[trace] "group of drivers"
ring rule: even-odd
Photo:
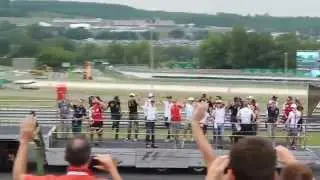
[[[260,113],[260,109],[254,98],[250,96],[243,100],[239,97],[235,97],[233,102],[229,104],[225,103],[219,95],[214,99],[204,94],[199,98],[190,97],[185,101],[178,101],[168,95],[164,101],[156,103],[155,97],[153,93],[149,93],[148,97],[145,101],[143,106],[140,106],[134,93],[130,93],[128,103],[129,116],[126,141],[137,141],[139,134],[139,117],[138,110],[143,109],[145,119],[146,135],[145,139],[147,148],[157,148],[155,141],[155,127],[158,120],[157,105],[160,103],[164,106],[163,120],[167,131],[165,141],[168,142],[172,140],[175,148],[183,148],[186,140],[192,141],[191,121],[194,107],[193,104],[197,101],[208,102],[208,108],[206,116],[201,122],[201,127],[206,135],[208,126],[211,123],[213,127],[213,142],[218,148],[222,148],[226,115],[229,111],[231,115],[230,120],[232,124],[232,136],[230,138],[232,143],[235,143],[241,135],[256,135],[258,127],[257,122]],[[93,140],[94,134],[97,134],[100,142],[102,140],[103,132],[103,112],[110,108],[112,124],[112,128],[115,132],[115,140],[119,139],[119,134],[120,122],[122,118],[121,107],[121,103],[118,95],[106,104],[100,97],[90,96],[88,100],[90,105],[86,108],[85,100],[81,98],[79,104],[72,104],[66,99],[59,102],[58,105],[59,118],[61,119],[60,132],[65,138],[68,133],[68,120],[72,118],[72,133],[81,133],[83,120],[89,119],[89,127],[91,140]],[[268,130],[271,136],[275,136],[275,125],[278,121],[279,111],[277,97],[273,96],[268,102],[267,111],[267,116]],[[287,101],[283,107],[283,113],[282,117],[284,122],[293,122],[285,120],[290,119],[290,113],[296,109],[294,122],[296,121],[297,113],[301,112],[301,104],[297,99],[294,103],[292,97],[288,97]],[[290,133],[294,136],[297,131],[293,128]],[[73,114],[70,118],[71,111],[73,108]],[[303,117],[300,113],[299,117]]]

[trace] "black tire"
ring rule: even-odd
[[[201,173],[205,171],[207,169],[204,167],[194,167],[193,166],[192,171],[196,173]]]

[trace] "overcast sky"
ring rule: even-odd
[[[177,11],[201,13],[206,13],[213,14],[219,12],[225,12],[241,14],[245,15],[248,14],[262,14],[267,13],[273,16],[320,16],[320,0],[256,0],[72,0],[75,1],[100,2],[118,4],[123,4],[131,6],[142,9],[154,10]]]

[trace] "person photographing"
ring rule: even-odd
[[[25,121],[22,124],[20,131],[20,143],[13,167],[13,180],[93,180],[97,179],[92,173],[90,169],[89,170],[89,165],[92,160],[90,142],[83,136],[75,137],[71,140],[68,143],[65,150],[65,160],[68,162],[69,166],[65,175],[59,176],[50,175],[40,176],[36,176],[31,174],[27,174],[27,160],[29,144],[33,139],[34,133],[36,126],[36,122],[32,115],[29,115]],[[122,179],[110,155],[98,155],[94,157],[99,163],[95,168],[109,172],[113,180],[122,180]]]

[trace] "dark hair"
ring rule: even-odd
[[[281,179],[284,180],[312,180],[313,178],[313,174],[312,170],[308,167],[304,165],[300,164],[292,164],[283,168],[281,172]]]
[[[36,116],[36,115],[35,111],[31,110],[33,111],[30,111],[30,115]]]
[[[72,166],[76,166],[76,167],[84,165],[89,162],[91,154],[91,147],[89,142],[85,136],[77,136],[70,140],[67,145],[65,151],[65,160]]]
[[[230,152],[230,169],[232,169],[234,175],[236,180],[274,180],[274,175],[276,168],[276,153],[272,145],[272,143],[264,139],[257,137],[247,137],[241,139],[238,143],[233,146]]]
[[[293,97],[292,96],[288,96],[288,98],[289,100],[293,100]]]

